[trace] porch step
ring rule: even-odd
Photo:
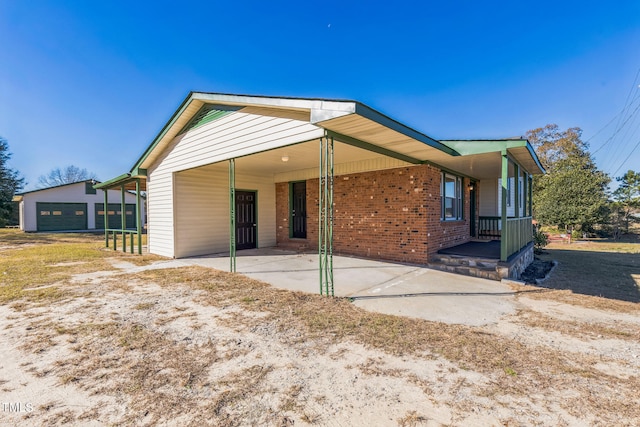
[[[439,270],[458,274],[494,280],[502,280],[497,270],[498,260],[486,258],[464,257],[465,256],[437,254],[427,267]]]

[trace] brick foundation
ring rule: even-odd
[[[424,264],[440,249],[460,244],[469,241],[469,199],[468,180],[464,180],[464,221],[441,221],[440,190],[441,170],[429,165],[416,166],[337,176],[334,181],[334,253],[345,254],[377,259]],[[317,250],[318,234],[318,179],[307,180],[307,239],[290,239],[289,222],[289,183],[276,183],[277,242],[279,247],[302,251]]]

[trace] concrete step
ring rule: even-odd
[[[458,266],[462,266],[479,267],[495,269],[498,263],[498,260],[489,258],[467,257],[455,255],[450,255],[438,254],[434,256],[433,261],[436,262],[448,265]]]
[[[481,266],[475,265],[475,266],[447,263],[436,261],[428,263],[428,267],[442,271],[474,277],[477,277],[492,280],[502,280],[495,266]]]

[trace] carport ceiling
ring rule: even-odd
[[[236,159],[236,170],[253,174],[271,176],[277,174],[290,172],[307,169],[315,169],[319,168],[319,141],[315,140],[303,143],[280,148],[243,157]],[[359,161],[383,157],[382,155],[336,141],[334,144],[334,163],[337,164]],[[289,160],[283,161],[285,157]]]

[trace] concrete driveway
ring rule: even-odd
[[[482,325],[497,322],[501,317],[515,312],[515,292],[508,286],[496,281],[458,275],[418,266],[341,256],[334,256],[334,290],[336,296],[352,298],[355,305],[371,311],[457,324]],[[237,272],[268,283],[278,288],[319,294],[318,254],[301,254],[274,249],[238,250],[237,263]],[[221,254],[176,260],[187,265],[197,265],[229,271],[229,254]]]

